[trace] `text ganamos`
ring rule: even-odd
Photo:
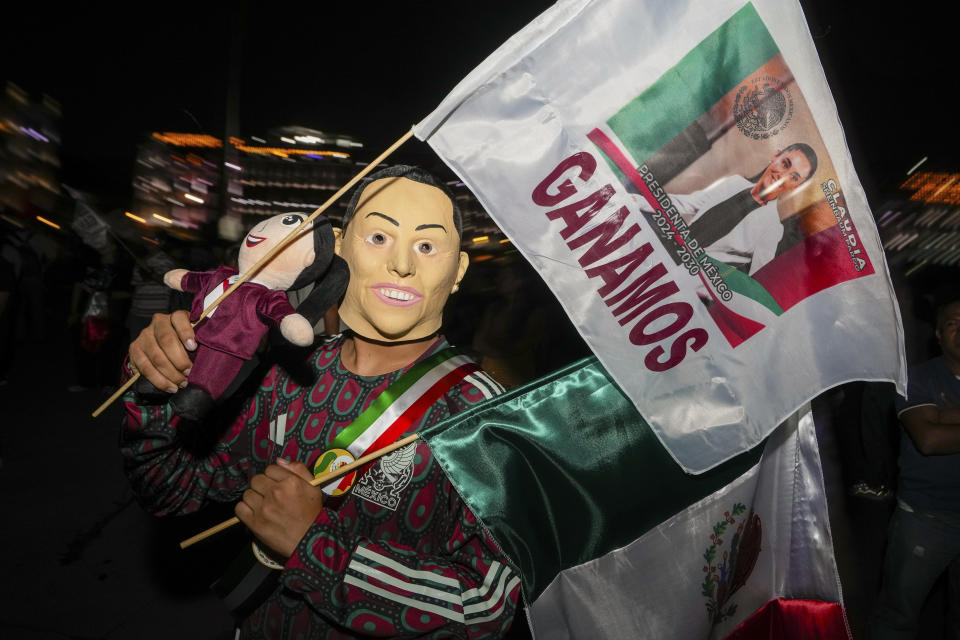
[[[589,152],[578,152],[561,161],[534,189],[531,195],[534,204],[551,209],[544,214],[551,220],[561,220],[564,224],[559,232],[569,249],[575,250],[591,243],[578,260],[586,275],[598,284],[597,291],[608,309],[622,327],[634,322],[629,334],[630,343],[639,346],[653,346],[642,359],[649,371],[661,372],[671,369],[683,361],[690,348],[696,353],[707,344],[709,334],[702,328],[686,328],[694,314],[692,306],[681,300],[667,300],[679,292],[677,283],[670,280],[654,285],[669,272],[661,261],[627,282],[641,265],[653,252],[653,247],[647,242],[627,253],[598,264],[628,243],[642,229],[635,222],[622,229],[630,213],[626,205],[604,217],[603,221],[574,238],[606,205],[616,192],[610,183],[584,197],[574,182],[586,183],[595,171],[598,162]],[[668,324],[650,333],[647,329],[658,319],[672,317]]]

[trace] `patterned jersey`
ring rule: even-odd
[[[324,508],[287,562],[274,593],[242,623],[242,638],[452,637],[463,638],[497,637],[509,629],[518,599],[519,577],[460,498],[424,443],[418,442],[381,458],[358,478],[353,489],[336,508]],[[139,406],[129,394],[120,442],[129,479],[143,506],[158,515],[191,513],[210,501],[238,501],[252,477],[279,457],[312,465],[342,430],[403,372],[366,377],[347,372],[340,360],[342,336],[314,352],[309,361],[316,380],[311,386],[300,386],[280,367],[271,369],[252,398],[209,455],[201,457],[181,446],[177,431],[180,419],[170,413],[169,406]],[[482,372],[475,372],[442,395],[408,431],[412,433],[503,391],[498,384]],[[442,337],[424,354],[424,358],[447,346]]]

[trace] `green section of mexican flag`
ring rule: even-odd
[[[421,432],[461,496],[522,573],[526,600],[532,603],[560,571],[594,559],[631,542],[666,519],[724,487],[756,465],[763,450],[761,445],[706,473],[694,476],[683,472],[596,359],[590,357]]]
[[[636,161],[640,164],[680,133],[758,68],[778,54],[779,50],[752,4],[747,4],[694,48],[646,90],[610,118],[607,123]]]

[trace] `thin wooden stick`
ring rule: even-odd
[[[132,375],[130,379],[116,391],[96,409],[92,413],[92,417],[94,418],[98,417],[101,413],[124,393],[139,379],[141,373],[137,372]]]
[[[413,442],[419,438],[419,434],[412,434],[392,444],[364,456],[353,462],[316,477],[311,483],[312,487],[321,485],[348,473],[370,461],[378,458]],[[200,533],[182,541],[179,546],[183,549],[233,526],[240,522],[238,518],[233,517]]]
[[[294,240],[299,232],[340,198],[344,194],[352,188],[398,148],[412,137],[413,133],[412,128],[343,186],[324,203],[290,232],[264,256],[249,269],[238,277],[236,281],[215,300],[205,308],[193,325],[197,324],[243,283],[253,276],[278,253]],[[92,417],[96,418],[111,404],[125,392],[141,375],[137,371],[131,378],[92,413]]]

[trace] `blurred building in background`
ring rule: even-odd
[[[913,364],[935,356],[939,351],[935,333],[935,313],[938,306],[960,294],[960,173],[953,170],[912,171],[881,207],[874,207],[874,215],[899,303],[905,337],[907,360]]]
[[[960,173],[944,171],[940,172],[913,172],[900,186],[900,196],[891,200],[875,212],[878,229],[892,269],[896,267],[903,270],[908,276],[926,269],[932,272],[942,269],[953,270],[952,278],[960,278],[960,274],[956,270],[960,269]]]
[[[252,136],[248,139],[231,138],[225,151],[221,139],[211,135],[164,132],[154,132],[139,146],[134,167],[131,213],[145,225],[155,227],[178,227],[199,238],[215,236],[228,241],[236,241],[259,219],[282,213],[314,211],[358,171],[360,166],[351,154],[363,144],[349,135],[327,133],[303,127],[291,126],[271,130],[263,136]],[[340,202],[326,215],[338,221],[347,202]]]
[[[462,182],[452,181],[447,183],[453,192],[462,216],[462,249],[470,253],[472,262],[480,262],[517,253],[503,232],[491,218],[474,195]]]
[[[8,82],[0,99],[0,210],[9,218],[19,219],[21,225],[56,209],[61,193],[59,180],[60,168],[60,132],[61,110],[58,102],[46,94],[33,98],[13,82]]]
[[[303,127],[289,126],[271,130],[266,137],[252,137],[248,144],[239,145],[241,170],[238,177],[243,194],[231,193],[231,210],[248,218],[252,216],[261,217],[296,211],[311,212],[318,208],[364,166],[353,159],[353,152],[363,147],[361,142],[346,134],[331,134]],[[347,202],[336,203],[325,215],[339,223]]]
[[[314,211],[366,165],[353,157],[364,145],[351,135],[329,133],[300,126],[287,126],[270,130],[266,135],[230,139],[226,154],[221,139],[212,135],[168,132],[152,132],[138,148],[133,173],[133,199],[128,217],[144,225],[178,233],[182,238],[199,240],[214,236],[226,241],[236,241],[260,219],[282,213]],[[510,247],[504,236],[463,182],[449,181],[463,215],[463,247],[482,261],[502,254]],[[343,197],[325,213],[336,225],[341,222],[349,197]]]

